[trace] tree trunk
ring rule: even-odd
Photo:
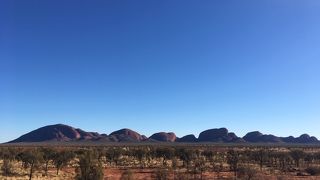
[[[32,176],[33,172],[34,163],[31,163],[30,172],[29,176],[29,180],[32,180]]]
[[[48,165],[49,161],[46,161],[45,170],[45,174],[47,177],[48,173],[47,175],[48,169]]]

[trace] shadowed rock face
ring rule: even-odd
[[[252,131],[254,132],[250,132],[246,134],[243,138],[245,141],[250,142],[258,142],[263,135],[263,134],[258,131]]]
[[[317,143],[319,142],[317,138],[313,136],[310,137],[308,134],[303,134],[299,137],[296,138],[292,136],[286,137],[279,137],[272,135],[266,135],[256,131],[253,132],[247,133],[243,138],[246,142],[259,143]]]
[[[290,137],[286,137],[282,138],[283,141],[287,143],[294,143],[295,142],[295,138],[292,136],[288,136]]]
[[[158,132],[160,133],[156,133],[149,137],[149,139],[156,140],[156,141],[169,142],[175,142],[176,138],[176,135],[172,132],[167,133],[163,132]]]
[[[218,129],[211,129],[201,132],[198,139],[199,142],[234,142],[239,139],[234,133],[229,133],[227,129],[225,128],[220,128]]]
[[[177,138],[176,141],[178,142],[197,142],[197,137],[196,139],[195,135],[191,134],[189,135],[184,136],[180,138]]]
[[[273,143],[277,143],[282,142],[282,139],[279,137],[272,135],[263,135],[261,138],[260,142],[265,142],[270,143],[268,142]]]
[[[296,143],[313,143],[318,142],[318,139],[316,137],[312,136],[311,137],[307,134],[302,134],[300,137],[296,138]]]
[[[238,137],[235,133],[231,132],[229,133],[228,134],[228,140],[229,142],[242,143],[246,141],[242,138]]]
[[[302,134],[300,137],[296,138],[296,142],[299,143],[313,143],[318,142],[318,139],[316,137],[312,136],[311,137],[307,134]]]
[[[81,139],[92,139],[97,138],[97,134],[90,133],[83,131],[80,129],[76,129],[70,126],[65,125],[61,124],[57,124],[55,125],[51,125],[40,128],[30,132],[10,142],[32,142],[53,141],[67,141]]]
[[[87,132],[80,129],[76,129],[76,131],[80,134],[80,138],[76,138],[78,139],[85,140],[91,140],[96,139],[102,136],[98,133],[96,132]]]
[[[290,143],[317,143],[319,142],[317,138],[313,136],[310,137],[308,134],[302,134],[302,135],[296,138],[295,138],[292,136],[282,138],[283,142]]]
[[[136,132],[132,130],[128,129],[124,128],[126,129],[121,129],[117,131],[112,132],[110,135],[110,136],[114,136],[118,141],[143,141],[147,138],[144,136],[143,136]]]
[[[254,132],[250,132],[246,134],[243,138],[245,141],[250,142],[256,143],[258,142],[271,143],[275,143],[282,142],[282,139],[279,137],[272,135],[265,135],[263,134],[258,131],[252,131]]]

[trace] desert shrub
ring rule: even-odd
[[[17,155],[18,150],[15,148],[2,148],[0,151],[0,158],[3,159],[14,160],[16,155]]]
[[[1,166],[2,173],[4,176],[8,176],[14,174],[13,168],[12,161],[8,160],[9,159],[4,159],[3,161],[2,168]]]
[[[205,164],[206,162],[204,158],[205,157],[198,157],[200,158],[196,158],[194,161],[194,167],[193,171],[194,175],[195,178],[197,174],[200,174],[200,179],[203,179],[203,172],[204,172],[206,168],[206,164]]]
[[[142,168],[144,167],[144,163],[143,161],[146,156],[147,152],[146,149],[140,148],[132,150],[132,156],[139,160],[140,167]]]
[[[41,151],[43,155],[43,159],[45,164],[45,175],[47,176],[49,162],[53,160],[55,157],[55,150],[52,148],[41,148],[40,151]]]
[[[251,152],[250,155],[250,157],[248,157],[254,161],[259,163],[260,170],[262,170],[262,168],[264,164],[268,159],[268,152],[264,149],[259,149],[261,150]]]
[[[134,179],[132,171],[130,169],[126,169],[122,174],[120,180],[133,180]]]
[[[103,171],[104,169],[102,165],[99,160],[99,157],[95,156],[98,155],[90,151],[88,151],[79,157],[79,167],[76,168],[76,179],[79,180],[102,180],[104,175]]]
[[[285,172],[289,171],[289,170],[291,166],[292,159],[290,155],[288,154],[290,153],[284,152],[272,152],[270,155],[270,160],[271,165],[275,165],[278,168],[283,172]],[[273,167],[272,170],[274,170]],[[277,163],[274,163],[275,162]]]
[[[320,175],[320,167],[309,167],[305,169],[306,172],[311,175]]]
[[[95,150],[95,151],[97,155],[98,159],[100,163],[103,163],[103,159],[105,156],[105,149],[103,148],[98,148],[96,149]]]
[[[118,148],[110,148],[105,151],[105,156],[106,160],[110,163],[111,166],[113,162],[114,162],[116,166],[117,166],[120,160],[120,159],[124,152],[123,151],[121,148],[117,147]]]
[[[214,156],[214,152],[210,150],[203,150],[205,151],[201,152],[201,156],[202,154],[205,158],[206,157],[207,160],[211,161]]]
[[[22,162],[23,162],[24,166],[24,168],[30,168],[29,171],[29,180],[31,180],[33,175],[34,171],[40,167],[43,161],[43,156],[42,152],[37,149],[27,149],[17,155],[17,159]]]
[[[295,162],[297,168],[298,167],[299,169],[300,165],[300,160],[304,158],[305,157],[305,153],[301,150],[292,150],[291,152],[290,150],[290,155]]]
[[[238,166],[240,158],[240,156],[238,152],[233,150],[229,150],[227,153],[227,162],[229,165],[230,170],[234,172],[234,176],[236,177],[237,176]]]
[[[156,150],[156,157],[158,158],[162,158],[163,162],[163,165],[166,166],[167,164],[167,160],[172,159],[174,156],[174,149],[166,147],[162,148],[158,147]]]
[[[182,148],[178,149],[176,149],[175,154],[175,156],[179,158],[183,163],[183,167],[187,167],[185,168],[189,169],[190,164],[192,160],[192,157],[193,151],[188,149]]]
[[[167,169],[158,169],[157,171],[156,169],[155,175],[155,179],[158,180],[167,180],[169,177],[169,173]]]
[[[172,158],[171,168],[173,175],[173,179],[175,179],[176,171],[178,167],[178,161],[176,157]]]
[[[220,176],[220,174],[223,170],[223,164],[221,163],[217,163],[213,165],[213,170],[217,175],[218,179]]]
[[[66,166],[67,166],[69,162],[73,159],[74,159],[75,155],[73,151],[69,150],[70,151],[66,150],[62,150],[64,151],[56,152],[53,156],[53,163],[55,166],[57,171],[56,172],[57,176],[59,173],[60,169],[61,169]]]
[[[252,180],[257,174],[257,172],[254,168],[243,166],[238,168],[238,172],[237,174],[240,179],[248,180]]]

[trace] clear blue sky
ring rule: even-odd
[[[46,1],[2,0],[0,6],[0,142],[5,142],[44,125],[63,123],[90,131],[106,133],[125,127],[133,129],[148,136],[157,131],[174,131],[178,136],[193,133],[197,136],[204,129],[226,127],[241,137],[248,131],[259,130],[264,133],[282,136],[306,133],[320,137],[320,2],[312,0],[273,0],[231,1],[227,0],[207,1],[168,0],[154,1],[147,0],[131,1],[66,1],[62,0]]]

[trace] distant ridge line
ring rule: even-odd
[[[304,134],[298,137],[289,136],[287,137],[280,137],[270,134],[263,134],[258,131],[249,132],[244,137],[238,137],[234,132],[229,132],[227,128],[215,128],[206,130],[201,132],[198,137],[192,134],[186,135],[180,138],[176,136],[174,132],[158,132],[153,134],[149,137],[144,136],[133,130],[126,128],[115,131],[109,134],[101,134],[97,132],[88,132],[78,128],[63,124],[55,124],[41,127],[23,135],[18,138],[6,143],[14,143],[49,142],[86,142],[90,141],[97,142],[158,142],[168,142],[172,143],[176,142],[187,143],[203,143],[207,142],[224,143],[272,143],[280,144],[282,143],[311,144],[320,144],[320,141],[316,137]]]

